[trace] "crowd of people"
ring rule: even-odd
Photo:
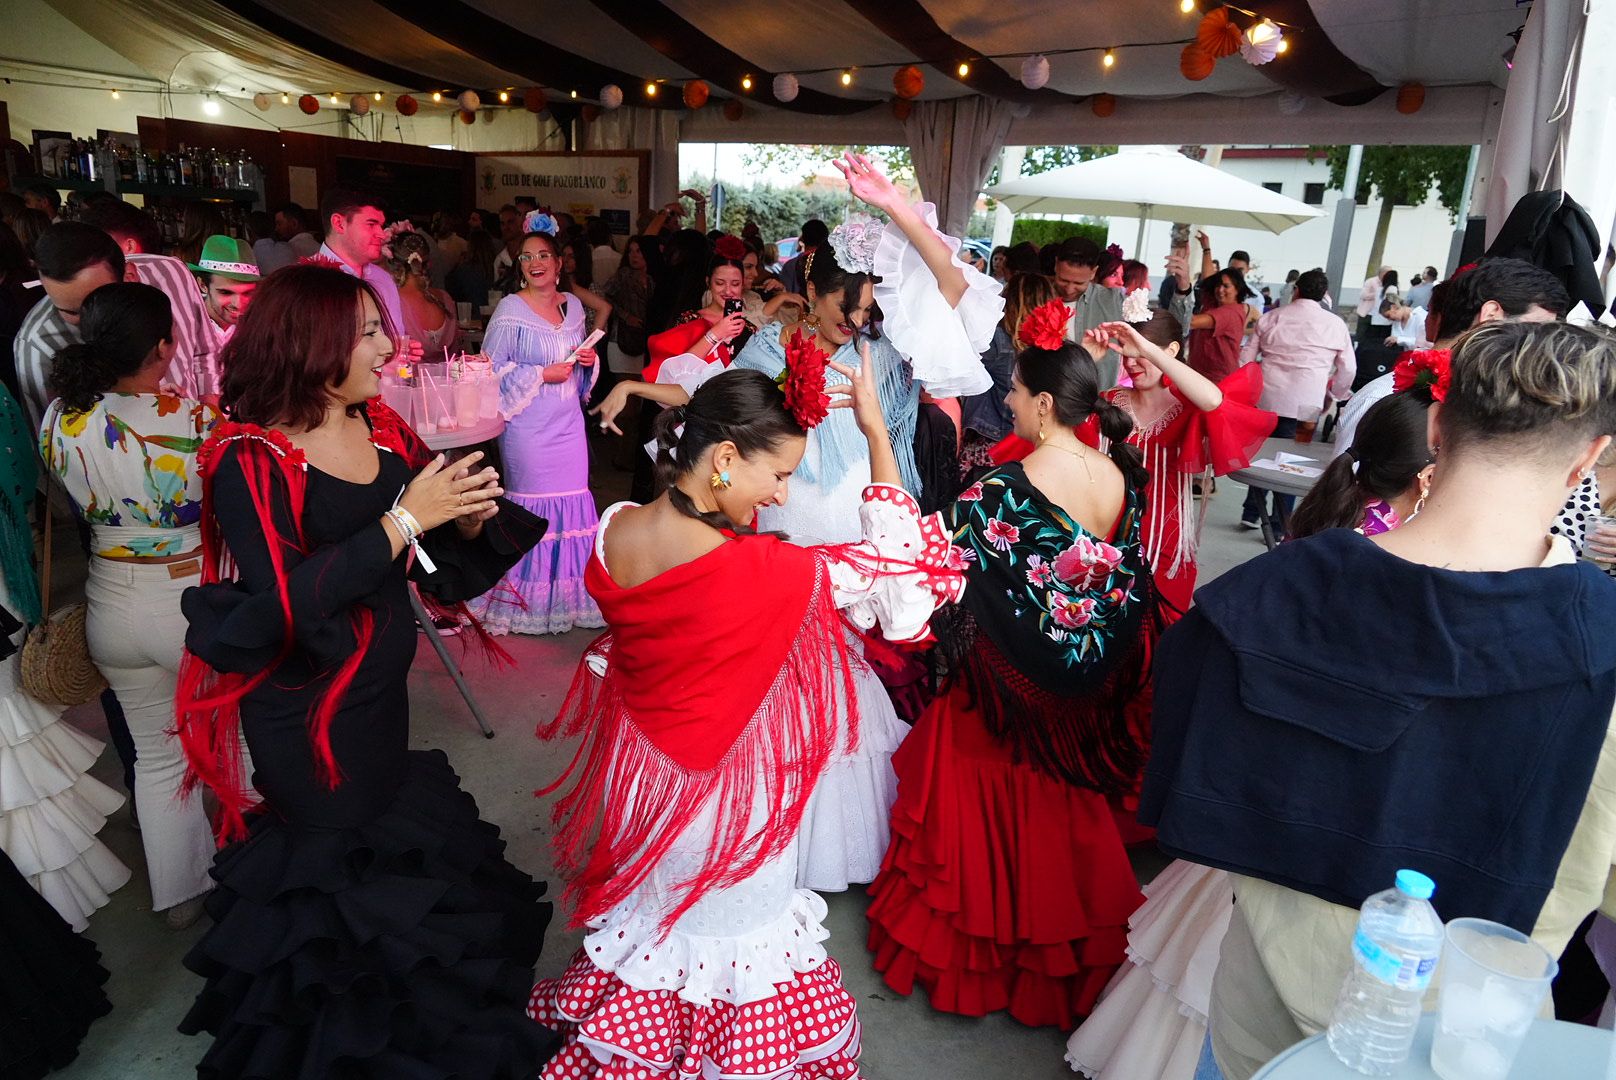
[[[0,409],[11,475],[0,499],[0,626],[13,653],[42,618],[33,529],[65,498],[87,560],[85,651],[109,684],[101,702],[139,822],[154,909],[175,929],[211,921],[184,961],[202,980],[180,1030],[211,1037],[197,1069],[205,1077],[856,1076],[863,1029],[827,940],[825,893],[869,886],[869,962],[898,994],[922,988],[933,1009],[1068,1030],[1071,1067],[1107,1080],[1241,1080],[1328,1020],[1360,902],[1409,865],[1437,878],[1439,912],[1498,918],[1559,953],[1577,944],[1616,864],[1615,583],[1579,553],[1616,561],[1616,539],[1598,528],[1616,427],[1616,345],[1604,330],[1567,325],[1567,290],[1550,271],[1497,257],[1402,288],[1390,269],[1365,283],[1355,329],[1333,309],[1322,269],[1290,274],[1277,300],[1251,291],[1247,253],[1174,248],[1153,291],[1147,266],[1083,237],[974,255],[860,155],[838,162],[852,196],[881,216],[804,222],[796,255],[782,264],[757,233],[710,233],[698,192],[645,216],[632,236],[532,204],[397,220],[373,194],[337,185],[312,216],[288,203],[236,238],[203,222],[171,253],[146,212],[107,195],[38,228],[19,204],[0,233],[0,314],[13,340]],[[0,949],[47,1020],[0,1068],[32,1077],[66,1061],[107,1002],[97,952],[81,931],[131,873],[96,837],[124,796],[87,775],[101,748],[18,682],[12,657],[0,679]],[[560,977],[532,982],[551,908],[437,750],[410,750],[407,677],[418,642],[412,588],[440,624],[509,662],[499,636],[601,629],[541,738],[578,740],[570,766],[548,783],[566,916],[587,933]],[[460,346],[462,304],[492,307],[480,349],[498,376],[504,429],[495,445],[437,454],[379,397],[383,375]],[[1287,543],[1199,587],[1197,559],[1217,478],[1248,466],[1265,440],[1323,424],[1339,402],[1333,459],[1303,502],[1251,486],[1241,517]],[[1142,888],[1128,850],[1151,843],[1176,860]],[[615,472],[629,497],[609,504],[597,477]]]

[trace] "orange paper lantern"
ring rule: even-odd
[[[301,111],[308,115],[313,115],[317,113],[320,107],[318,99],[313,94],[305,94],[300,97],[298,104]]]
[[[528,112],[537,113],[543,111],[547,106],[547,97],[544,91],[537,87],[530,87],[524,91],[523,100],[524,106]]]
[[[1226,9],[1221,7],[1205,15],[1198,26],[1196,44],[1202,47],[1214,60],[1237,53],[1240,49],[1243,37],[1242,29],[1230,19]]]
[[[1411,115],[1419,111],[1425,102],[1426,90],[1422,83],[1410,82],[1401,85],[1398,90],[1396,101],[1396,108],[1398,112],[1407,115]]]
[[[892,102],[892,110],[894,117],[901,122],[907,120],[911,114],[912,110],[912,104],[909,100],[903,99],[897,99]]]
[[[405,94],[398,97],[395,102],[395,106],[399,114],[407,117],[415,115],[418,110],[418,102],[411,95]]]
[[[924,87],[924,74],[916,65],[907,65],[900,68],[894,73],[893,82],[895,93],[902,99],[913,99],[921,93]]]
[[[697,79],[685,83],[683,89],[683,100],[686,106],[691,109],[699,109],[707,103],[710,95],[710,88],[705,81]]]
[[[1114,95],[1107,93],[1102,93],[1095,96],[1091,102],[1091,108],[1094,115],[1103,118],[1110,117],[1116,111],[1117,101]]]
[[[1185,46],[1181,53],[1180,70],[1185,78],[1192,81],[1201,81],[1210,76],[1214,70],[1216,62],[1213,56],[1198,44],[1193,43]]]
[[[476,113],[465,109],[460,109],[457,114],[459,119],[463,124],[470,125],[475,123],[476,119]]]
[[[744,107],[741,101],[737,99],[732,99],[725,103],[723,111],[724,116],[730,121],[735,122],[741,120],[744,115]]]

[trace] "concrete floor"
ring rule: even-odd
[[[543,744],[532,735],[538,721],[554,713],[592,632],[581,631],[558,637],[503,639],[520,664],[515,671],[472,674],[476,692],[498,731],[494,740],[483,739],[440,664],[424,643],[411,676],[413,746],[443,748],[488,819],[502,828],[514,864],[550,883],[552,897],[561,891],[552,869],[548,805],[531,792],[557,775],[570,757],[572,744]],[[136,874],[92,920],[87,934],[98,944],[112,976],[108,988],[114,1011],[91,1028],[78,1061],[55,1075],[67,1080],[189,1080],[206,1043],[179,1035],[174,1029],[201,983],[179,961],[204,928],[201,924],[185,932],[170,932],[152,911],[138,834],[130,828],[126,808],[115,813],[101,837]],[[1018,1080],[1058,1080],[1074,1076],[1063,1061],[1065,1032],[1027,1028],[1002,1015],[970,1020],[931,1011],[921,991],[907,999],[890,991],[871,967],[864,946],[866,897],[861,891],[829,896],[830,953],[841,963],[847,986],[857,999],[864,1028],[863,1073],[873,1080],[935,1080],[942,1077],[1014,1077]],[[1235,523],[1245,488],[1224,479],[1209,508],[1200,562],[1204,581],[1263,551],[1256,533],[1237,530]],[[540,977],[558,974],[581,939],[558,912],[536,972]],[[104,739],[101,711],[93,704],[72,710],[69,721]],[[109,746],[93,771],[101,779],[119,788],[117,761]],[[1134,860],[1144,880],[1163,865],[1159,855],[1148,851]]]

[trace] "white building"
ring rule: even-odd
[[[1246,250],[1254,260],[1249,280],[1254,288],[1267,284],[1276,298],[1289,270],[1324,267],[1328,259],[1334,208],[1342,193],[1329,187],[1329,168],[1323,156],[1309,162],[1307,147],[1230,146],[1222,151],[1221,169],[1325,211],[1325,215],[1276,235],[1263,230],[1207,228],[1215,259],[1225,264],[1231,250]],[[1397,206],[1393,211],[1382,262],[1397,270],[1405,288],[1410,274],[1430,265],[1444,271],[1455,226],[1433,187],[1425,204],[1417,207]],[[1372,270],[1365,272],[1380,211],[1380,199],[1359,205],[1355,214],[1344,282],[1331,282],[1337,296],[1356,304],[1359,287]],[[1158,282],[1170,243],[1171,222],[1149,222],[1146,227],[1145,259]],[[1137,218],[1109,217],[1109,239],[1132,256],[1138,233]],[[1200,255],[1192,240],[1192,273]]]

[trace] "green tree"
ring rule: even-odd
[[[1072,145],[1027,146],[1020,168],[1019,176],[1031,176],[1069,165],[1115,154],[1119,150],[1117,145],[1076,146]],[[991,186],[1000,182],[999,164],[996,160],[983,186]]]
[[[868,156],[881,165],[889,176],[896,180],[912,181],[914,173],[910,152],[907,146],[850,144],[751,144],[743,154],[743,160],[749,169],[801,173],[804,179],[814,176],[821,166],[850,152]]]
[[[804,222],[812,218],[820,218],[833,228],[845,219],[854,202],[846,192],[828,188],[778,188],[763,183],[744,186],[725,183],[725,204],[720,221],[708,224],[735,235],[740,235],[748,220],[755,221],[765,241],[772,243],[784,238],[796,236]],[[698,174],[685,177],[683,187],[705,191],[711,188],[711,179]],[[860,212],[871,213],[870,208],[857,204]]]
[[[1365,273],[1374,274],[1382,262],[1393,209],[1397,206],[1420,206],[1427,200],[1433,187],[1437,189],[1439,200],[1455,221],[1462,198],[1470,151],[1469,146],[1364,146],[1355,198],[1360,203],[1366,203],[1372,193],[1382,199],[1373,241]],[[1344,185],[1350,146],[1310,147],[1309,161],[1323,156],[1330,166],[1330,187],[1340,190]]]

